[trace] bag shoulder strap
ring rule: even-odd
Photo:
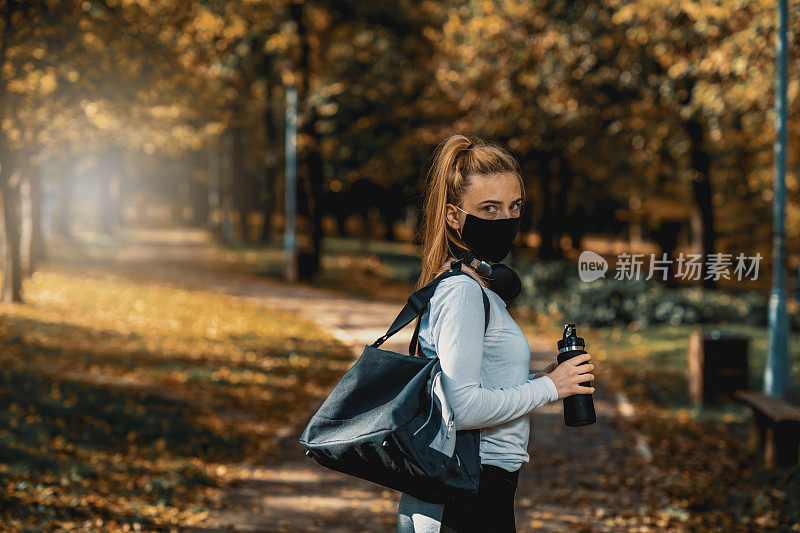
[[[409,355],[418,355],[421,350],[421,345],[418,344],[419,329],[420,329],[422,313],[416,317],[415,331],[412,336],[409,346]],[[484,333],[488,327],[490,316],[490,303],[484,289],[482,293],[483,299],[485,316]]]
[[[378,347],[390,337],[396,333],[417,317],[418,321],[409,348],[409,354],[414,356],[415,346],[417,341],[421,316],[428,305],[439,282],[449,277],[462,274],[472,277],[461,269],[461,261],[453,260],[449,270],[441,274],[425,286],[410,295],[407,302],[385,334],[377,339],[371,346]],[[485,314],[485,328],[488,328],[490,306],[488,298],[482,285],[479,282],[482,292]]]

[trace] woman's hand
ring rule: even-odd
[[[591,354],[585,353],[571,358],[556,366],[547,376],[554,382],[558,392],[558,400],[576,394],[590,394],[595,392],[595,388],[578,385],[581,383],[594,380],[594,375],[587,372],[594,369],[594,365],[590,363],[584,364],[591,359]]]

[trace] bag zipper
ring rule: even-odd
[[[434,400],[433,396],[434,396],[433,392],[435,385],[435,380],[441,376],[442,372],[440,370],[434,377],[432,381],[431,390],[431,406],[428,418],[423,425],[414,432],[412,436],[414,436],[425,427],[430,420],[433,412]],[[448,429],[448,439],[449,437],[449,427]]]
[[[433,397],[433,392],[435,384],[435,380],[441,376],[442,372],[440,370],[434,377],[431,388],[431,409],[428,418],[423,425],[414,432],[413,435],[414,436],[425,427],[430,420],[433,410],[433,406],[434,402]],[[455,422],[453,415],[449,421],[448,420],[447,427],[446,438],[450,439],[454,430]],[[461,465],[460,457],[459,457],[456,451],[453,451],[459,468]]]

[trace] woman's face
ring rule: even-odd
[[[461,209],[475,216],[486,219],[497,219],[519,217],[522,204],[521,190],[519,182],[513,173],[506,173],[489,176],[475,176],[462,202]],[[461,230],[466,219],[466,214],[448,202],[446,216],[448,224],[454,229]]]

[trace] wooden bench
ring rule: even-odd
[[[762,449],[766,468],[787,467],[797,464],[800,445],[800,409],[777,397],[771,396],[748,390],[736,390],[733,397],[743,402],[753,409],[753,417],[751,422],[749,447],[753,453],[760,453]]]

